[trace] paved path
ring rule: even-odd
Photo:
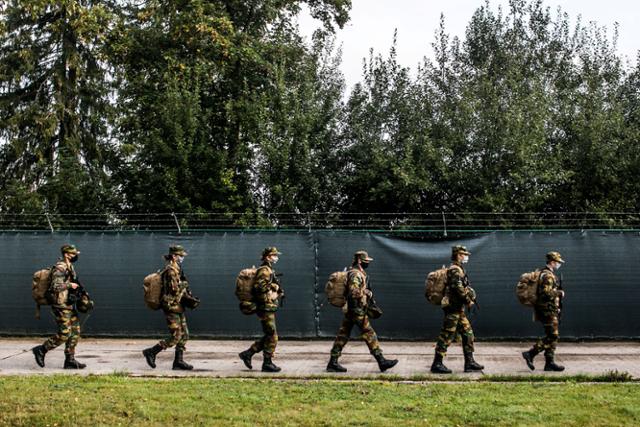
[[[221,377],[270,376],[260,372],[261,355],[254,356],[254,371],[247,370],[236,354],[250,346],[250,341],[234,340],[190,340],[184,359],[196,366],[192,372],[171,371],[173,351],[166,351],[158,355],[158,369],[149,368],[143,358],[141,350],[154,344],[157,340],[137,339],[82,339],[77,350],[77,358],[88,365],[87,369],[80,371],[61,370],[64,358],[62,346],[46,355],[46,368],[38,368],[30,351],[1,361],[6,357],[40,344],[42,339],[0,338],[0,375],[32,375],[61,373],[110,374],[114,372],[148,376],[198,376]],[[567,365],[564,373],[544,373],[550,375],[602,374],[612,370],[628,372],[636,378],[640,378],[640,344],[631,342],[598,342],[594,343],[561,343],[558,349],[558,362]],[[274,361],[283,368],[280,376],[303,377],[323,375],[340,377],[345,375],[325,372],[331,341],[281,341]],[[476,359],[485,366],[484,374],[531,375],[520,355],[531,343],[502,343],[479,342],[476,346]],[[434,344],[430,342],[382,342],[385,356],[399,358],[399,364],[387,373],[407,378],[417,375],[428,374],[432,359]],[[379,374],[375,360],[369,355],[364,342],[352,341],[346,348],[340,361],[348,370],[347,376],[370,376]],[[462,372],[463,360],[459,344],[454,344],[445,362],[456,373],[472,379],[482,374],[466,374]],[[538,355],[535,374],[543,374],[544,357]]]

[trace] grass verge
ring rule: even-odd
[[[374,426],[403,425],[560,425],[565,426],[640,425],[640,386],[635,383],[596,383],[567,382],[550,385],[542,382],[516,382],[408,383],[376,380],[338,381],[329,379],[276,381],[267,379],[219,379],[197,378],[168,379],[132,378],[120,374],[107,376],[57,376],[0,377],[0,425],[32,426],[101,425],[309,425],[370,425]]]

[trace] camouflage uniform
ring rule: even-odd
[[[76,283],[77,279],[75,271],[72,264],[68,264],[64,261],[60,260],[54,266],[51,273],[51,279],[50,292],[53,300],[52,311],[56,322],[58,326],[58,330],[57,334],[48,339],[43,345],[47,351],[55,348],[64,343],[66,355],[74,355],[76,346],[80,337],[80,324],[78,314],[74,306],[69,303],[68,295],[72,290],[71,283]]]
[[[522,355],[529,369],[534,370],[534,359],[537,354],[544,352],[545,360],[544,371],[563,371],[564,367],[555,363],[554,358],[559,336],[559,330],[560,300],[563,296],[563,292],[559,288],[559,282],[557,277],[551,267],[558,266],[564,263],[560,253],[553,251],[546,254],[547,266],[541,270],[537,286],[537,296],[536,303],[534,307],[535,319],[543,324],[545,333],[545,337],[538,340],[529,351],[522,352]]]
[[[185,350],[186,343],[189,338],[189,332],[184,308],[180,301],[185,292],[188,290],[188,282],[182,271],[181,265],[174,261],[169,261],[162,273],[163,289],[162,307],[171,336],[167,339],[163,340],[158,343],[163,350],[175,346],[179,350]]]
[[[344,372],[348,370],[337,362],[344,347],[350,339],[351,332],[354,326],[358,327],[361,336],[366,343],[370,352],[378,363],[379,368],[382,373],[398,364],[398,359],[386,359],[383,355],[377,336],[369,321],[368,311],[373,298],[369,285],[369,278],[364,270],[374,258],[369,258],[368,252],[360,250],[355,253],[352,266],[347,274],[346,285],[346,312],[330,353],[330,359],[326,369],[329,372]]]
[[[169,247],[169,254],[164,257],[168,262],[161,274],[163,291],[161,304],[171,336],[164,340],[160,341],[155,345],[142,351],[148,365],[156,369],[156,355],[166,349],[175,346],[175,356],[173,364],[173,370],[190,370],[194,367],[183,360],[186,343],[190,337],[186,319],[185,310],[182,299],[185,294],[189,292],[189,285],[181,266],[181,259],[188,254],[183,247],[179,245]]]
[[[341,326],[331,350],[331,357],[341,357],[342,350],[349,340],[354,324],[360,331],[361,336],[366,343],[371,354],[375,356],[381,353],[377,336],[371,325],[368,317],[366,313],[367,307],[367,296],[365,290],[368,290],[368,275],[362,270],[356,266],[352,266],[348,272],[347,277],[347,311],[344,316]]]
[[[278,340],[275,314],[279,307],[279,296],[282,292],[277,282],[276,274],[271,263],[265,260],[257,270],[253,287],[253,291],[254,301],[257,306],[257,315],[260,321],[264,336],[253,343],[250,349],[254,354],[263,351],[265,355],[272,356],[275,352]]]
[[[559,337],[559,302],[560,292],[558,289],[558,279],[552,270],[546,267],[541,270],[537,291],[537,301],[534,308],[535,312],[535,318],[543,324],[545,333],[545,337],[538,340],[533,347],[534,352],[539,353],[543,352],[547,356],[554,356]]]
[[[284,297],[284,293],[280,286],[277,276],[273,268],[273,263],[277,262],[277,257],[282,254],[274,247],[266,247],[262,253],[262,265],[257,269],[252,288],[252,299],[257,308],[256,314],[260,320],[263,332],[263,336],[252,344],[250,348],[238,354],[238,355],[248,369],[252,369],[252,359],[253,355],[259,352],[263,352],[263,357],[262,372],[278,372],[282,369],[272,362],[272,357],[275,352],[278,341],[275,312],[278,310],[280,299]]]
[[[470,291],[468,278],[461,264],[454,262],[449,268],[447,272],[446,296],[449,304],[443,307],[444,315],[443,325],[439,336],[436,343],[436,351],[441,357],[445,357],[448,347],[457,335],[461,336],[464,353],[474,353],[474,334],[470,323],[464,311],[464,307],[472,302],[472,295]]]

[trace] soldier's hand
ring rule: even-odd
[[[80,286],[76,283],[70,283],[70,287],[75,290],[76,289]]]
[[[559,290],[558,292],[559,294],[559,296],[562,300],[565,296],[565,292],[563,290]]]
[[[365,296],[369,298],[371,298],[373,295],[371,290],[369,289],[365,289],[364,292]]]
[[[468,309],[470,309],[476,304],[472,301],[468,303],[467,306]]]

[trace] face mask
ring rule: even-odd
[[[558,270],[561,268],[562,264],[557,262],[555,264],[555,268],[553,269]]]
[[[74,255],[71,259],[70,257],[70,262],[73,263],[77,262],[79,258],[79,255],[75,254],[77,255]]]
[[[177,256],[176,261],[180,264],[182,264],[184,260],[184,256]]]
[[[279,261],[279,257],[275,256],[273,257],[271,257],[271,263],[275,264]]]
[[[361,262],[361,265],[362,269],[367,269],[369,265],[369,262]]]
[[[469,256],[467,255],[463,255],[462,260],[461,258],[461,263],[465,264],[468,263],[469,259]]]

